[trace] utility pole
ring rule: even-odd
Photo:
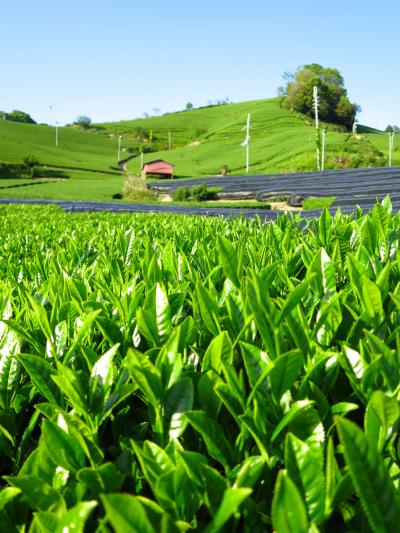
[[[313,96],[314,104],[315,122],[315,126],[317,130],[319,126],[318,117],[318,107],[319,103],[318,94],[318,88],[317,86],[313,86]]]
[[[140,174],[141,175],[143,169],[144,161],[144,154],[142,150],[141,155],[141,159]]]
[[[326,130],[324,127],[322,130],[322,144],[321,163],[321,171],[324,171],[324,167],[325,149],[325,144]]]
[[[320,159],[320,147],[319,149],[320,139],[319,135],[318,106],[319,102],[318,95],[318,88],[317,86],[313,86],[313,97],[314,105],[315,123],[315,127],[317,131],[317,146],[316,150],[317,166],[317,170],[319,171],[321,170]]]
[[[168,135],[168,150],[171,150],[171,133],[169,130]]]
[[[394,139],[394,132],[392,131],[393,132],[389,132],[389,162],[388,164],[390,168],[392,165],[392,155]]]
[[[58,129],[59,123],[57,120],[55,123],[55,144],[57,148],[58,146]]]
[[[118,163],[121,159],[121,141],[122,137],[123,136],[119,135],[118,142]]]
[[[242,147],[246,146],[246,174],[248,174],[249,170],[249,158],[250,138],[250,114],[249,112],[247,117],[246,132],[246,137],[244,141],[241,144]]]
[[[55,121],[55,146],[58,147],[58,130],[59,122],[57,121]],[[52,113],[53,111],[53,106],[51,105],[50,104],[49,108]]]

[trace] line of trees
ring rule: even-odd
[[[25,123],[36,124],[36,123],[29,114],[19,110],[14,110],[8,113],[4,111],[0,111],[0,120],[5,120]]]

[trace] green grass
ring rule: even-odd
[[[201,202],[191,201],[183,202],[185,201],[175,201],[167,202],[159,201],[155,201],[151,203],[163,205],[178,205],[183,206],[213,208],[227,208],[250,209],[271,209],[271,205],[265,202],[251,201],[247,202],[245,201],[229,202],[231,201],[205,201]]]
[[[72,169],[82,169],[86,171],[97,172],[109,174],[116,171],[111,167],[116,167],[117,147],[115,142],[106,136],[70,128],[59,128],[59,146],[55,147],[55,128],[49,126],[25,124],[7,121],[0,121],[0,162],[9,163],[21,163],[25,156],[29,154],[34,156],[44,165],[65,170]]]
[[[44,199],[75,200],[112,201],[113,195],[121,192],[124,179],[124,175],[108,175],[81,171],[71,170],[69,173],[69,179],[64,180],[45,180],[39,179],[25,180],[18,180],[0,179],[0,198],[21,198]]]
[[[381,133],[370,133],[366,135],[367,137],[374,146],[388,157],[389,155],[389,137],[387,132],[383,132]],[[394,136],[394,142],[392,156],[392,166],[400,166],[400,142],[398,134]]]
[[[235,208],[242,209],[271,209],[271,205],[265,202],[249,201],[250,202],[242,201],[233,202],[225,201],[208,201],[204,202],[186,202],[183,204],[194,206],[192,205],[207,207]]]
[[[329,208],[334,201],[336,197],[325,197],[321,198],[317,197],[319,198],[309,198],[305,199],[302,206],[304,210],[321,209],[325,208]]]

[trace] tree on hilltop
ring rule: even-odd
[[[356,104],[349,101],[344,84],[344,80],[339,71],[333,68],[325,68],[318,64],[314,63],[297,68],[294,74],[290,73],[285,73],[284,78],[287,82],[286,87],[279,88],[278,92],[283,98],[283,103],[288,108],[305,114],[314,117],[313,91],[313,86],[318,86],[319,106],[319,119],[343,125],[350,130],[357,114],[361,108]]]
[[[91,118],[87,116],[81,115],[82,116],[78,116],[74,123],[75,124],[83,128],[89,128],[91,124]]]

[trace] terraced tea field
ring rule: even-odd
[[[121,192],[124,178],[117,165],[117,141],[102,135],[98,135],[71,128],[59,128],[59,145],[55,147],[55,128],[44,125],[25,124],[8,121],[0,121],[0,163],[21,164],[25,157],[32,156],[39,162],[39,177],[34,179],[0,179],[0,198],[11,197],[27,198],[112,200],[113,195]]]
[[[119,156],[123,159],[133,157],[127,163],[127,171],[132,174],[140,174],[140,151],[144,150],[144,161],[162,158],[175,164],[175,175],[180,178],[188,178],[219,175],[224,166],[233,177],[245,172],[245,149],[240,146],[245,134],[243,129],[248,112],[252,118],[250,157],[250,166],[252,174],[286,173],[315,170],[315,130],[311,119],[291,112],[280,106],[280,100],[276,98],[203,108],[155,117],[95,125],[93,129],[85,131],[70,127],[59,128],[59,145],[55,147],[55,127],[0,121],[0,163],[22,163],[25,157],[32,156],[39,161],[39,179],[29,181],[25,179],[15,185],[12,180],[0,179],[0,198],[14,198],[58,200],[109,201],[122,192],[124,176],[118,169],[118,138],[121,134],[122,151]],[[352,136],[332,124],[325,124],[327,131],[326,159],[324,167],[333,169],[345,165],[378,167],[386,164],[387,148],[387,134],[367,133],[362,136]],[[398,142],[396,137],[392,164],[400,164]],[[171,139],[171,150],[167,149]]]
[[[394,215],[387,197],[368,214],[331,215],[325,210],[317,220],[282,216],[266,226],[259,220],[210,218],[152,214],[68,214],[53,206],[0,206],[0,441],[1,457],[0,522],[2,531],[55,533],[94,531],[105,533],[223,532],[396,531],[400,520],[398,434],[400,423],[399,389],[400,273],[399,269],[400,215]]]
[[[308,173],[281,175],[240,176],[217,178],[154,182],[150,186],[160,191],[172,194],[175,189],[184,186],[191,186],[205,183],[212,188],[215,184],[228,199],[243,195],[266,200],[277,198],[287,199],[294,194],[313,199],[335,198],[330,211],[332,215],[339,207],[343,213],[352,213],[357,206],[366,209],[372,208],[377,199],[382,200],[387,194],[391,194],[393,212],[398,212],[400,208],[400,167],[377,169],[359,169],[336,171],[327,171],[323,173]],[[89,212],[106,211],[118,213],[128,212],[133,213],[161,213],[214,216],[243,216],[247,218],[259,217],[263,220],[275,220],[284,210],[267,210],[261,205],[258,209],[256,200],[251,207],[235,207],[234,202],[231,206],[219,207],[215,202],[210,205],[206,202],[195,205],[158,202],[147,203],[83,201],[69,199],[63,200],[27,199],[13,198],[14,187],[8,190],[9,198],[0,199],[0,203],[56,204],[67,212]],[[321,208],[313,207],[302,212],[302,216],[312,217],[321,215]]]
[[[293,194],[309,197],[335,197],[333,208],[339,207],[347,211],[351,211],[358,205],[364,208],[372,208],[377,198],[381,200],[390,193],[394,210],[398,211],[400,207],[400,167],[385,168],[352,169],[334,170],[322,172],[296,173],[273,175],[262,175],[234,176],[215,178],[201,178],[189,180],[164,180],[151,183],[150,186],[158,190],[172,193],[175,190],[181,187],[190,187],[204,183],[210,188],[219,188],[226,198],[239,198],[244,193],[260,200],[267,200],[272,197],[287,197]]]
[[[47,125],[40,125],[26,124],[8,121],[0,121],[0,163],[20,163],[26,155],[34,155],[42,165],[66,171],[72,169],[110,174],[117,163],[117,144],[106,136],[83,131],[72,128],[59,128],[59,145],[55,146],[55,128]]]

